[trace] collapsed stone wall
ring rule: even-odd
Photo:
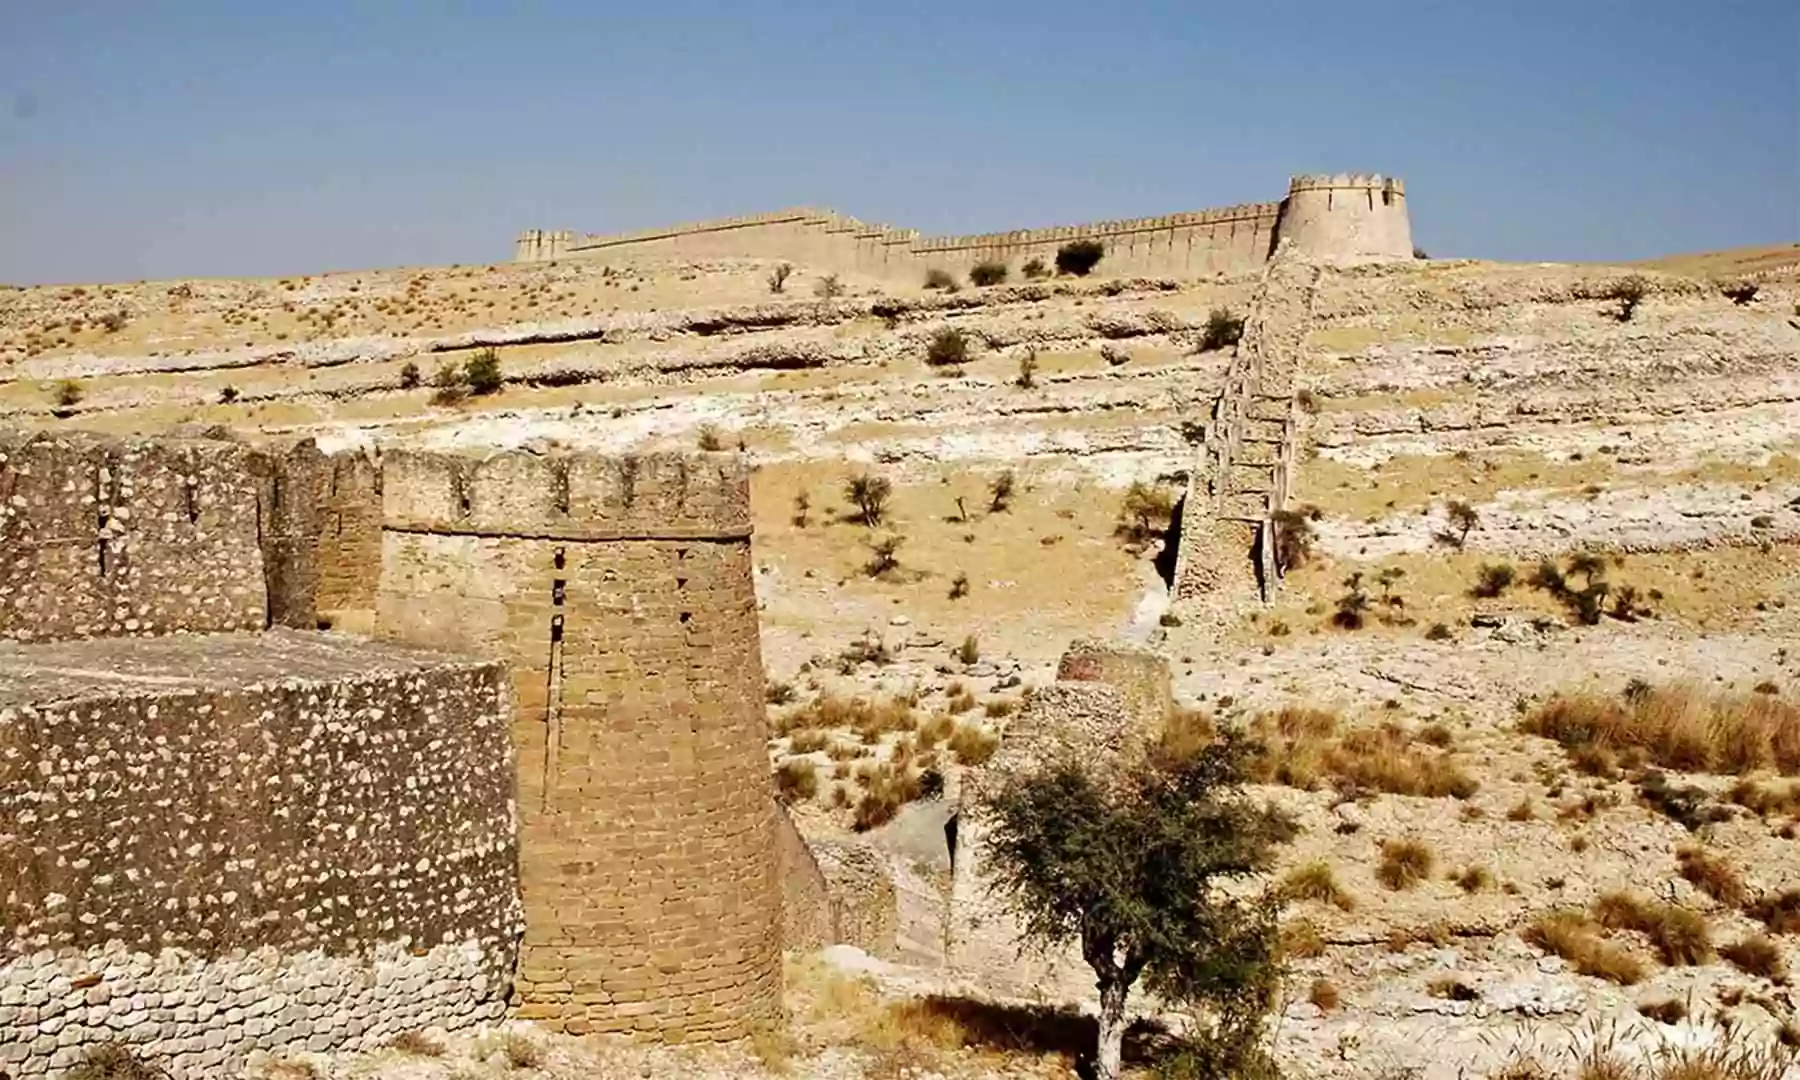
[[[430,1024],[456,1026],[502,1015],[520,927],[509,689],[503,666],[331,635],[278,631],[0,646],[0,1069],[22,1077],[62,1071],[93,1045],[120,1039],[179,1079],[230,1075],[253,1049],[357,1049]]]
[[[1172,699],[1171,673],[1166,659],[1148,649],[1128,644],[1088,640],[1072,643],[1060,661],[1057,681],[1029,692],[1020,713],[1008,724],[997,753],[988,764],[965,774],[955,826],[955,845],[947,924],[947,962],[955,972],[1003,993],[1059,994],[1077,1001],[1093,995],[1093,975],[1076,946],[1055,955],[1020,954],[1021,926],[992,893],[981,850],[986,827],[977,809],[982,795],[1011,776],[1072,757],[1102,772],[1135,759],[1160,736]]]
[[[1072,240],[1098,240],[1106,246],[1105,267],[1108,273],[1181,276],[1250,271],[1263,264],[1281,242],[1316,258],[1357,257],[1410,258],[1412,250],[1403,183],[1373,174],[1292,177],[1287,199],[1154,217],[965,236],[923,237],[918,231],[862,222],[834,211],[802,208],[610,235],[538,230],[523,231],[515,243],[515,260],[540,262],[574,257],[625,266],[644,260],[744,257],[787,260],[823,270],[915,281],[929,268],[963,275],[979,261],[1001,261],[1017,267],[1033,257],[1052,264],[1057,248]]]
[[[725,455],[606,458],[505,453],[485,459],[394,450],[383,457],[383,536],[376,625],[382,636],[473,649],[503,658],[512,669],[518,702],[513,727],[521,787],[521,881],[528,922],[516,981],[520,1015],[574,1031],[635,1031],[668,1039],[735,1038],[774,1018],[778,1010],[782,898],[776,871],[774,806],[764,750],[763,678],[752,575],[747,466]]]

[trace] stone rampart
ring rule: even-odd
[[[867,223],[829,210],[800,208],[609,235],[530,230],[519,236],[514,254],[520,262],[578,258],[623,266],[645,261],[740,257],[789,261],[827,271],[914,281],[931,268],[963,275],[979,261],[1001,261],[1015,269],[1034,257],[1052,264],[1057,248],[1074,239],[1095,239],[1106,245],[1105,273],[1175,276],[1249,272],[1264,264],[1281,242],[1315,258],[1358,257],[1410,258],[1412,252],[1403,184],[1372,174],[1293,177],[1287,199],[1160,216],[964,236],[922,237],[917,231]]]
[[[438,1024],[452,1027],[502,1015],[520,927],[513,768],[506,729],[511,709],[503,666],[333,635],[280,631],[0,646],[0,990],[0,1071],[26,1077],[58,1073],[95,1045],[118,1039],[180,1080],[232,1074],[251,1050],[368,1048],[402,1032]]]
[[[540,456],[514,451],[486,459],[397,451],[384,455],[382,568],[377,603],[378,634],[424,644],[452,645],[503,658],[512,669],[518,704],[513,726],[522,795],[521,878],[528,923],[516,982],[520,1014],[574,1031],[632,1031],[672,1040],[739,1037],[778,1013],[782,901],[777,875],[773,794],[765,757],[762,673],[751,565],[747,466],[727,455]]]

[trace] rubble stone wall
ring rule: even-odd
[[[509,687],[503,666],[332,635],[274,632],[0,646],[0,1070],[20,1076],[56,1075],[95,1045],[118,1039],[180,1079],[231,1075],[251,1050],[361,1048],[434,1023],[454,1027],[503,1014],[520,929]]]

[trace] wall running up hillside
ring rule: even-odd
[[[1261,266],[1283,241],[1313,257],[1410,257],[1412,249],[1403,183],[1377,175],[1295,176],[1286,199],[1155,217],[966,236],[926,237],[914,230],[871,224],[828,210],[795,209],[612,235],[533,230],[520,234],[514,256],[519,262],[577,258],[624,266],[646,261],[741,257],[785,260],[827,271],[913,281],[930,268],[961,274],[980,261],[1002,261],[1016,269],[1034,257],[1052,264],[1057,248],[1074,239],[1095,239],[1106,245],[1106,273],[1178,276],[1246,272]]]

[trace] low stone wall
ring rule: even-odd
[[[332,635],[280,632],[0,646],[0,1068],[22,1077],[60,1072],[96,1043],[122,1039],[177,1078],[228,1076],[253,1049],[367,1047],[406,1030],[437,1024],[454,1027],[503,1014],[521,928],[509,688],[504,666]]]

